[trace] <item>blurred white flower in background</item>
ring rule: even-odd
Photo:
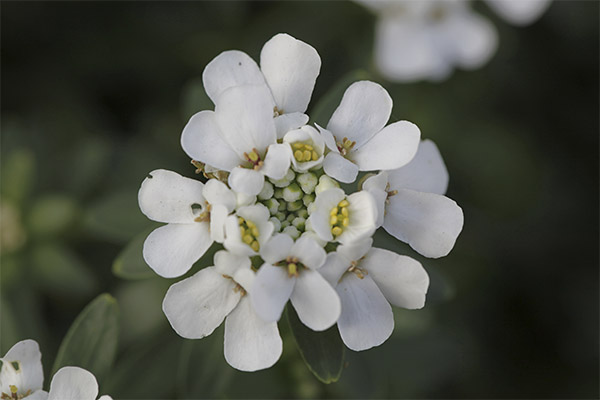
[[[498,47],[498,34],[491,22],[474,11],[470,1],[462,0],[355,0],[377,14],[374,55],[376,66],[385,78],[391,81],[408,82],[424,80],[439,81],[447,78],[455,68],[470,70],[479,68],[488,62]],[[533,22],[543,13],[550,4],[550,0],[486,0],[489,6],[504,19],[515,25],[525,25]]]

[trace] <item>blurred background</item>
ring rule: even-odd
[[[599,2],[556,0],[538,22],[523,28],[507,25],[479,2],[473,6],[495,24],[501,37],[498,52],[484,68],[471,72],[457,71],[444,83],[393,84],[378,76],[372,65],[375,16],[352,2],[2,2],[2,85],[0,225],[1,229],[1,355],[20,339],[32,338],[40,342],[48,386],[50,369],[64,334],[83,307],[102,291],[116,296],[120,310],[119,346],[114,367],[100,382],[100,392],[123,398],[599,398],[598,339],[599,316],[598,187],[598,96]],[[278,32],[286,32],[314,46],[323,63],[309,112],[314,121],[324,125],[348,84],[355,79],[372,79],[386,86],[395,102],[392,120],[409,119],[438,144],[451,176],[448,195],[464,208],[465,227],[450,255],[437,261],[420,258],[410,248],[379,235],[379,244],[419,259],[432,276],[427,307],[419,311],[396,310],[396,328],[392,338],[380,347],[361,353],[347,352],[342,379],[326,386],[314,378],[301,359],[286,324],[280,322],[285,352],[274,368],[253,374],[238,372],[227,365],[222,354],[222,328],[203,340],[183,340],[171,329],[161,310],[162,297],[173,280],[158,278],[141,259],[141,242],[153,226],[137,208],[137,189],[148,172],[161,167],[194,177],[194,169],[178,144],[182,128],[193,113],[213,107],[203,92],[201,77],[204,66],[222,50],[241,49],[258,61],[261,45]]]

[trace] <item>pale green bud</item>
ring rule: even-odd
[[[257,195],[258,199],[262,200],[266,200],[272,198],[274,193],[274,189],[272,184],[267,180],[265,180],[261,192]]]
[[[288,202],[293,202],[302,198],[303,194],[302,190],[300,188],[297,183],[294,182],[288,186],[283,189],[283,199]]]
[[[328,189],[335,188],[339,188],[339,183],[333,179],[326,175],[322,175],[319,179],[319,183],[318,184],[315,188],[315,194],[317,195],[324,191]]]
[[[318,183],[318,179],[316,175],[312,173],[308,172],[307,173],[299,174],[296,179],[296,181],[300,186],[304,193],[308,194],[313,193]]]

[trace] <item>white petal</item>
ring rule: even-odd
[[[267,263],[274,264],[281,261],[286,259],[290,255],[290,251],[294,243],[293,239],[289,235],[285,234],[277,234],[273,236],[267,241],[260,251],[261,256]]]
[[[111,396],[107,395],[104,395],[102,396],[97,400],[113,400]]]
[[[290,255],[298,257],[301,263],[307,267],[313,269],[319,269],[324,263],[327,255],[324,249],[313,239],[309,237],[300,237],[294,244],[290,251]]]
[[[202,77],[205,90],[209,98],[216,104],[219,97],[225,90],[234,86],[249,85],[260,85],[265,83],[264,78],[256,62],[245,53],[237,50],[232,50],[223,52],[216,57],[206,66]]]
[[[203,192],[204,184],[200,181],[184,177],[174,172],[166,170],[161,169],[152,171],[142,183],[141,187],[138,193],[138,200],[141,211],[150,219],[160,222],[169,223],[189,223],[193,222],[196,216],[192,208],[194,204],[204,207],[204,201]]]
[[[337,147],[335,138],[331,132],[324,128],[323,128],[317,124],[314,125],[317,126],[317,127],[328,149],[332,151],[332,152],[339,153],[339,149]]]
[[[260,171],[265,175],[276,180],[282,179],[286,174],[290,166],[292,155],[290,147],[285,144],[278,144],[276,143],[269,146],[264,163]]]
[[[47,391],[41,390],[37,390],[25,398],[28,400],[47,400],[49,395]],[[104,400],[103,397],[105,396],[101,396],[99,400]]]
[[[436,71],[451,69],[443,53],[438,50],[432,41],[429,26],[420,18],[411,19],[407,18],[399,18],[391,15],[384,16],[378,20],[376,28],[375,59],[377,67],[386,78],[392,81],[407,82],[430,78],[437,75]]]
[[[285,113],[298,112],[304,113],[307,109],[316,80],[320,70],[321,62],[319,55],[313,47],[286,34],[277,34],[264,45],[261,54],[261,69],[272,92],[279,109]]]
[[[276,142],[275,124],[273,118],[273,111],[274,103],[267,86],[239,86],[227,89],[221,95],[215,109],[215,116],[223,137],[229,145],[242,158],[244,153],[249,153],[255,148],[260,152],[264,152],[270,144]]]
[[[418,252],[426,257],[437,258],[447,255],[452,248],[463,226],[463,213],[461,208],[452,200],[444,196],[401,189],[398,193],[390,198],[383,226],[386,231],[398,239],[407,243]]]
[[[393,305],[409,309],[418,309],[423,307],[425,303],[425,299],[429,283],[429,278],[427,273],[419,262],[407,256],[399,255],[391,251],[375,248],[373,248],[360,263],[360,267],[366,269],[369,275],[377,285],[387,300]]]
[[[300,272],[296,280],[296,284],[290,298],[292,304],[297,312],[299,319],[307,326],[313,330],[317,331],[321,331],[329,328],[338,320],[341,310],[340,300],[335,290],[318,272],[310,269],[305,269]]]
[[[57,371],[52,380],[49,391],[48,400],[95,400],[98,394],[98,384],[93,374],[86,370],[78,367],[66,366]]]
[[[351,85],[345,92],[340,104],[332,116],[327,126],[327,130],[331,131],[336,138],[340,141],[345,137],[352,141],[356,142],[355,148],[359,148],[384,127],[389,119],[392,108],[392,100],[386,90],[378,84],[370,81],[360,81]]]
[[[343,275],[348,269],[351,265],[351,261],[339,253],[337,252],[332,252],[327,254],[326,262],[318,271],[327,281],[331,286],[335,288]]]
[[[223,250],[222,250],[215,253],[214,257],[214,261],[215,271],[220,274],[230,276],[232,278],[239,269],[250,269],[251,265],[250,259],[246,256],[242,256]]]
[[[331,152],[325,156],[323,163],[323,167],[326,174],[339,181],[346,183],[351,183],[355,181],[358,174],[359,168],[357,165],[343,157],[339,153]]]
[[[343,244],[348,244],[364,240],[372,235],[376,229],[377,217],[377,207],[374,197],[367,191],[363,191],[352,193],[347,199],[349,203],[348,209],[349,215],[349,225],[345,227],[341,235],[335,239]]]
[[[202,111],[192,116],[184,129],[181,138],[181,145],[186,154],[193,159],[200,161],[218,169],[228,171],[245,160],[238,154],[237,154],[225,140],[221,131],[216,122],[215,113],[212,111]]]
[[[198,339],[208,336],[222,323],[224,319],[237,305],[241,296],[241,291],[235,291],[236,283],[232,280],[226,278],[213,267],[206,267],[190,277],[172,285],[167,292],[163,301],[163,310],[173,329],[182,337],[192,339]]]
[[[496,50],[498,45],[498,35],[496,30],[492,23],[486,19],[470,11],[466,11],[453,17],[448,18],[443,29],[443,38],[440,45],[448,47],[452,52],[450,56],[457,65],[466,69],[476,69],[487,63]]]
[[[415,156],[407,165],[393,171],[388,171],[388,177],[391,190],[398,189],[409,189],[422,192],[444,195],[447,189],[449,178],[448,172],[440,153],[435,143],[430,140],[424,140],[420,144]]]
[[[378,133],[362,146],[352,153],[352,158],[360,170],[364,171],[379,170],[389,170],[401,167],[409,162],[416,154],[420,138],[420,129],[415,125],[407,121],[399,121],[388,126]]]
[[[309,120],[309,116],[303,113],[296,112],[292,113],[288,113],[277,116],[274,120],[278,139],[282,138],[290,131],[301,127],[306,124]]]
[[[343,244],[337,247],[336,252],[344,257],[349,261],[358,261],[368,253],[371,249],[373,241],[372,237],[368,237],[368,238],[358,241],[353,242],[349,244]]]
[[[240,268],[234,273],[233,278],[235,282],[241,286],[248,294],[252,288],[256,275],[256,273],[249,267],[247,268]]]
[[[225,206],[217,204],[212,206],[210,213],[210,231],[211,239],[219,243],[223,243],[225,236],[225,224],[227,217],[229,213]]]
[[[487,0],[488,5],[500,16],[507,21],[515,25],[526,25],[531,23],[538,19],[546,10],[550,6],[551,2],[550,0]]]
[[[235,191],[244,193],[245,194],[253,196],[257,195],[262,189],[264,182],[264,176],[261,172],[251,169],[239,167],[235,167],[231,172],[228,179],[229,186]]]
[[[261,319],[267,322],[273,322],[278,321],[281,316],[284,307],[293,291],[296,278],[288,276],[287,268],[270,265],[265,263],[259,269],[255,278],[250,295],[254,309]]]
[[[180,276],[187,272],[195,262],[203,256],[213,242],[210,235],[209,228],[209,224],[205,222],[200,223],[182,224],[169,224],[158,228],[151,232],[144,243],[143,252],[144,259],[149,266],[159,275],[166,278],[171,278]]]
[[[384,219],[385,211],[386,200],[388,196],[388,192],[386,190],[388,183],[388,175],[386,171],[381,171],[379,174],[372,176],[364,181],[363,185],[363,189],[368,191],[373,197],[377,206],[377,217],[376,226],[379,227],[383,224]]]
[[[225,206],[228,211],[231,212],[233,211],[236,205],[236,196],[234,192],[230,189],[222,182],[216,179],[209,179],[204,186],[203,193],[204,198],[212,205],[220,204]]]
[[[3,358],[0,359],[2,362],[2,367],[0,371],[0,392],[11,394],[10,385],[16,386],[18,390],[17,394],[25,394],[29,389],[33,392],[42,389],[44,379],[41,358],[41,354],[38,343],[34,340],[28,339],[19,342],[12,346]],[[18,369],[13,368],[12,363],[18,363]]]
[[[342,340],[350,350],[359,351],[366,350],[383,343],[391,336],[394,326],[393,313],[391,307],[377,286],[367,274],[361,279],[352,273],[347,273],[340,281],[336,289],[340,297],[342,305],[342,312],[338,321],[338,326]]]
[[[224,352],[225,358],[230,365],[239,370],[251,372],[271,367],[280,358],[282,351],[282,342],[276,322],[265,322],[257,315],[252,307],[250,299],[246,295],[238,305],[225,320]]]

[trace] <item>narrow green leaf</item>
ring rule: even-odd
[[[334,326],[323,332],[316,332],[305,326],[299,319],[293,307],[288,306],[286,311],[287,319],[301,355],[311,372],[322,382],[327,384],[335,382],[340,378],[342,372],[344,357],[344,345],[341,339],[336,326]]]
[[[325,127],[333,113],[340,103],[347,88],[354,82],[362,80],[370,79],[370,75],[367,71],[361,70],[355,70],[345,75],[334,84],[320,99],[310,110],[311,122],[316,123],[323,127]]]
[[[128,243],[125,248],[121,251],[113,262],[112,271],[117,277],[134,280],[151,278],[156,276],[152,269],[148,266],[143,257],[143,246],[144,242],[151,230],[145,230]]]
[[[108,294],[102,294],[85,307],[72,324],[61,344],[53,367],[52,376],[60,368],[66,366],[78,366],[86,369],[95,375],[98,381],[102,380],[110,370],[116,354],[118,338],[118,306],[116,300]]]

